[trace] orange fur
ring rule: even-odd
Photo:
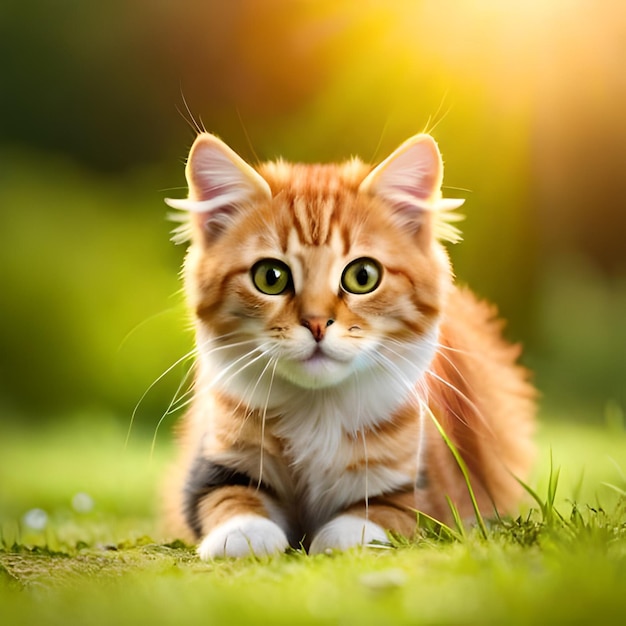
[[[204,134],[197,138],[188,162],[189,200],[169,201],[172,206],[189,211],[191,244],[185,264],[185,286],[197,329],[198,359],[193,403],[180,429],[181,454],[167,489],[170,529],[188,539],[201,540],[200,553],[204,558],[279,551],[289,544],[310,546],[313,551],[342,548],[380,537],[380,528],[411,536],[416,530],[416,509],[445,522],[450,522],[449,497],[464,518],[471,518],[472,508],[464,478],[431,417],[438,420],[466,462],[482,513],[514,511],[522,495],[516,477],[525,478],[532,461],[533,390],[516,361],[519,350],[503,341],[493,309],[453,284],[448,259],[436,236],[445,235],[444,212],[461,203],[440,199],[442,163],[435,142],[423,134],[411,139],[374,170],[357,160],[340,165],[291,165],[283,162],[263,164],[255,172],[215,137]],[[273,259],[271,271],[262,266],[259,276],[269,290],[286,285],[280,293],[266,293],[255,282],[254,269],[262,259]],[[357,283],[349,283],[345,273],[354,262]]]

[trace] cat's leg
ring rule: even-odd
[[[252,486],[248,477],[234,470],[202,460],[191,473],[185,489],[184,508],[187,523],[199,540],[198,554],[203,559],[270,555],[283,552],[289,547],[287,518],[276,500],[266,488]]]

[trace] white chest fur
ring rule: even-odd
[[[328,389],[301,391],[278,409],[278,415],[270,420],[272,432],[283,441],[296,498],[306,508],[306,519],[321,524],[338,511],[355,502],[367,502],[369,498],[394,491],[411,483],[419,472],[419,452],[421,443],[416,437],[414,464],[401,470],[390,468],[380,464],[369,466],[366,431],[381,426],[393,417],[394,412],[405,402],[413,402],[419,411],[414,382],[410,388],[404,377],[383,374],[379,371],[372,370],[353,377],[339,386]],[[362,462],[353,464],[349,461],[358,457]]]

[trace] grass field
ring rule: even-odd
[[[536,474],[530,482],[542,504],[531,501],[520,518],[490,525],[486,540],[476,529],[468,529],[463,537],[438,536],[434,529],[424,529],[424,539],[411,545],[383,546],[341,554],[310,557],[297,551],[277,558],[200,563],[191,547],[160,535],[157,523],[158,484],[172,451],[167,441],[160,439],[151,452],[151,437],[135,433],[125,446],[126,431],[114,421],[83,419],[54,428],[4,430],[0,445],[0,623],[8,625],[98,624],[453,624],[624,623],[626,615],[626,433],[619,419],[599,428],[554,421],[543,423],[538,434],[540,451]]]

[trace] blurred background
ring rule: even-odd
[[[430,128],[446,159],[445,195],[465,198],[464,243],[450,247],[458,278],[495,303],[508,321],[507,336],[525,345],[525,363],[535,370],[545,416],[590,421],[621,420],[626,364],[626,5],[618,0],[411,0],[107,0],[4,0],[0,6],[0,413],[3,423],[35,425],[82,414],[127,424],[136,407],[135,426],[152,431],[168,407],[185,370],[175,364],[193,345],[177,277],[184,250],[172,244],[164,197],[184,197],[183,160],[195,134],[189,123],[192,116],[252,162],[282,155],[289,160],[324,161],[357,156],[376,163],[412,134]]]

